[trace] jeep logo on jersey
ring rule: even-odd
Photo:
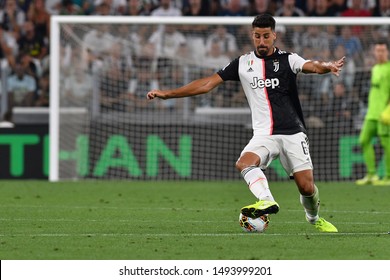
[[[253,77],[253,82],[249,85],[251,85],[252,89],[261,88],[267,87],[267,88],[271,87],[273,89],[280,85],[278,84],[280,83],[278,78],[267,79],[263,80],[264,79],[260,79],[257,77]]]

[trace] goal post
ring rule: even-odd
[[[50,115],[49,119],[50,159],[49,181],[94,179],[157,180],[207,180],[240,179],[233,165],[252,134],[250,113],[241,89],[238,83],[226,82],[209,94],[190,98],[146,101],[146,94],[149,89],[177,87],[216,71],[241,54],[251,50],[250,28],[253,17],[171,17],[51,16],[50,73]],[[346,53],[348,63],[339,80],[329,75],[297,75],[303,109],[307,123],[315,174],[319,180],[352,180],[364,174],[364,169],[361,152],[358,147],[357,138],[366,107],[370,69],[373,62],[371,44],[379,37],[389,38],[390,18],[295,18],[277,17],[277,46],[284,50],[297,53],[307,59],[332,59],[339,54]],[[276,160],[267,171],[270,180],[284,180],[288,178]],[[380,156],[377,163],[383,169]],[[352,36],[354,40],[344,42]]]

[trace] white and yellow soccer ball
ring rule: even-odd
[[[264,215],[257,218],[254,218],[248,217],[240,213],[239,218],[239,223],[241,227],[245,232],[256,233],[263,233],[267,228],[269,223],[269,219],[268,215]]]

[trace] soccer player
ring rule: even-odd
[[[307,221],[315,226],[320,232],[337,232],[337,228],[319,216],[319,192],[314,182],[311,159],[309,151],[309,145],[301,107],[297,92],[296,77],[299,72],[324,74],[330,72],[338,76],[344,63],[344,57],[336,61],[328,62],[312,60],[306,60],[294,53],[288,53],[275,47],[276,35],[274,18],[268,14],[262,14],[255,17],[252,23],[252,38],[254,46],[254,50],[235,59],[222,69],[210,76],[195,80],[177,89],[165,90],[153,90],[147,93],[147,99],[159,98],[164,99],[192,96],[207,93],[225,81],[230,80],[240,81],[247,98],[252,114],[253,137],[243,150],[236,164],[236,168],[240,171],[250,190],[258,200],[255,204],[246,206],[241,209],[241,214],[254,218],[267,214],[273,214],[279,212],[279,206],[270,191],[267,179],[262,170],[266,168],[278,156],[284,168],[288,174],[292,174],[300,193],[300,200],[305,210]]]
[[[367,169],[367,173],[363,178],[356,181],[356,184],[361,185],[373,184],[374,185],[390,185],[390,62],[388,59],[389,52],[387,43],[385,39],[374,43],[374,54],[376,62],[371,71],[371,84],[368,99],[368,108],[360,135],[359,142],[362,148],[364,161]],[[374,137],[378,137],[383,148],[385,161],[385,177],[380,180],[377,174],[375,152],[372,142]]]

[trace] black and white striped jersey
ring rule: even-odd
[[[308,61],[296,54],[283,51],[276,48],[274,53],[270,56],[264,57],[258,57],[254,51],[243,55],[230,62],[227,66],[217,72],[224,81],[230,80],[241,81],[242,86],[249,104],[251,110],[254,135],[269,135],[282,134],[289,135],[301,132],[306,132],[301,105],[298,96],[296,81],[297,74],[302,71],[303,64]]]

